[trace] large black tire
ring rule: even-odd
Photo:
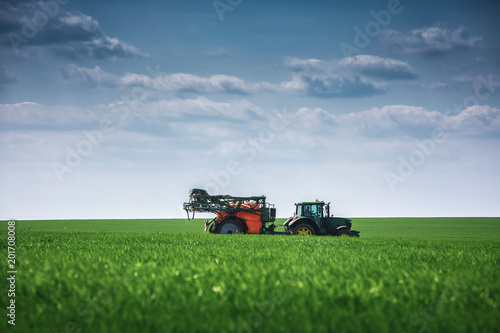
[[[309,236],[316,235],[314,228],[310,225],[305,223],[302,223],[292,228],[292,235],[305,236]]]
[[[343,236],[346,237],[351,237],[353,236],[350,230],[346,228],[342,228],[338,230],[335,235],[339,237]]]
[[[222,222],[217,229],[219,234],[237,234],[242,233],[242,228],[240,224],[237,221],[233,220],[227,220],[223,222]]]

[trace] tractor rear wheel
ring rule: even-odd
[[[346,237],[352,237],[352,234],[350,230],[346,229],[342,229],[338,231],[337,230],[336,236],[341,237],[341,236]]]
[[[304,236],[308,236],[315,235],[315,232],[313,228],[308,224],[303,223],[296,226],[292,229],[292,235]]]
[[[242,233],[242,229],[240,224],[236,221],[232,220],[228,220],[221,223],[218,229],[218,233],[223,234],[237,234]]]

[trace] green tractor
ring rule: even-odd
[[[287,219],[287,221],[282,225],[285,227],[286,233],[293,235],[321,235],[344,236],[352,236],[359,237],[359,232],[357,231],[351,230],[352,222],[350,219],[338,217],[330,216],[330,203],[326,203],[322,201],[315,201],[313,202],[308,202],[296,203],[296,210],[294,216]]]

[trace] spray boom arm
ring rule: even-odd
[[[241,212],[246,212],[263,216],[263,221],[274,221],[275,209],[273,205],[266,203],[266,196],[237,197],[228,195],[209,195],[205,189],[190,189],[189,196],[189,202],[184,202],[183,207],[187,214],[188,220],[194,218],[196,212],[207,212],[217,214],[221,212],[232,215]],[[190,218],[189,213],[192,212],[192,217]]]

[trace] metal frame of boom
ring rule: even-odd
[[[229,214],[230,215],[234,215],[238,212],[246,212],[254,214],[263,214],[266,208],[270,208],[274,206],[269,204],[266,205],[266,196],[237,197],[228,195],[209,195],[205,190],[197,189],[192,189],[190,192],[189,202],[184,203],[183,207],[187,214],[189,220],[194,218],[196,212],[207,212],[216,214],[221,211]],[[189,216],[189,212],[193,213],[192,217]]]

